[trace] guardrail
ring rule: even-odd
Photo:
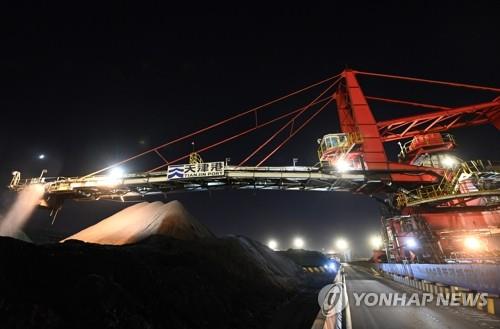
[[[455,286],[489,294],[500,295],[500,265],[496,264],[377,264],[378,268],[385,272],[399,275],[426,281]]]
[[[319,311],[317,316],[315,319],[311,328],[314,329],[352,329],[351,319],[349,305],[348,296],[345,282],[345,278],[344,274],[343,267],[340,267],[338,272],[334,279],[333,283],[341,283],[342,287],[342,304],[347,306],[341,310],[343,311],[337,313],[332,316],[326,317],[322,312],[322,310]]]

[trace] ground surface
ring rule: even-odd
[[[137,244],[118,246],[97,245],[71,241],[60,244],[36,245],[9,238],[0,238],[0,328],[309,328],[318,310],[316,299],[317,290],[332,277],[306,277],[299,266],[294,267],[289,264],[290,260],[282,257],[276,260],[252,240],[240,237],[195,239],[191,241],[173,239],[165,236],[153,236]],[[299,270],[290,277],[293,268]]]
[[[301,265],[322,266],[329,260],[321,253],[302,250],[274,251],[258,242],[242,236],[215,237],[205,226],[190,215],[179,202],[173,201],[165,204],[161,202],[144,202],[128,207],[58,243],[36,245],[9,238],[0,238],[0,328],[202,328],[257,328],[296,329],[309,328],[318,311],[317,294],[322,286],[332,281],[334,273],[305,273]]]
[[[345,267],[347,288],[349,295],[349,300],[353,329],[390,329],[413,328],[418,329],[429,328],[438,329],[451,328],[455,329],[500,328],[500,319],[479,311],[472,308],[460,307],[447,307],[431,305],[432,306],[419,307],[413,306],[407,307],[369,306],[355,306],[355,300],[352,293],[373,292],[377,293],[386,292],[393,292],[406,293],[419,291],[401,284],[397,283],[385,278],[374,276],[369,268],[354,265]]]

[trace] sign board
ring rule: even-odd
[[[215,177],[224,175],[224,162],[211,162],[207,163],[188,164],[168,166],[168,170],[167,177],[169,180],[176,179],[192,178],[205,177]]]

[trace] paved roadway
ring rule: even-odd
[[[467,329],[500,328],[500,318],[488,314],[470,307],[450,307],[431,305],[421,307],[413,306],[406,307],[378,306],[356,306],[353,293],[373,292],[378,293],[386,292],[403,293],[422,292],[415,289],[379,276],[375,276],[368,268],[347,264],[345,268],[347,288],[353,329],[393,329],[431,328],[440,329],[448,328],[453,329]]]

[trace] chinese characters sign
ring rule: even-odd
[[[204,163],[188,164],[169,166],[168,169],[168,179],[175,179],[190,178],[203,177],[224,176],[224,162],[211,162],[209,163]]]

